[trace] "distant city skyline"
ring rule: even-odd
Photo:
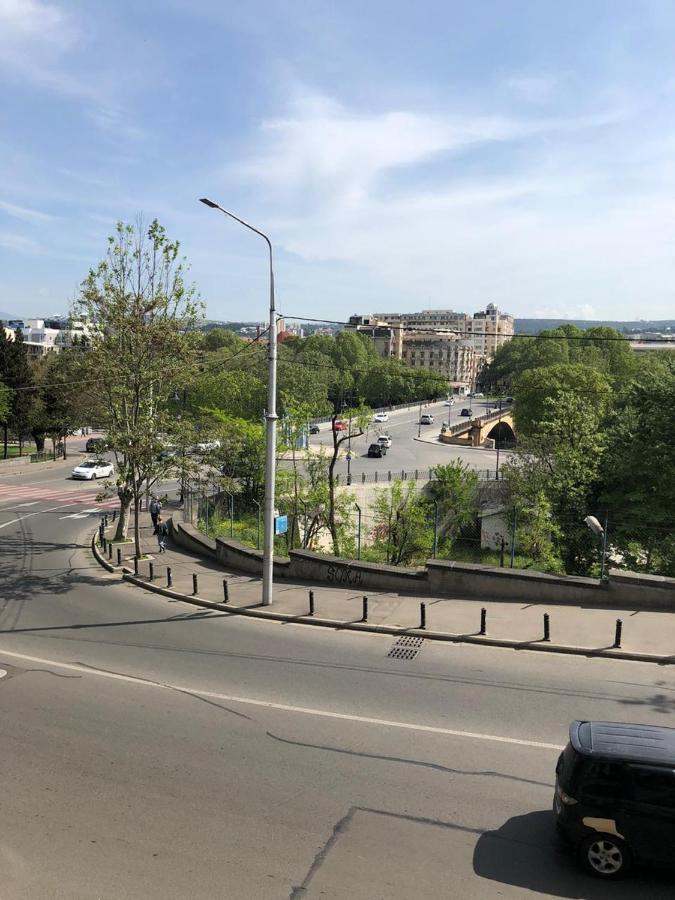
[[[0,0],[0,75],[4,84],[0,140],[0,307],[13,315],[48,316],[66,312],[88,270],[104,255],[115,221],[158,218],[181,244],[211,319],[264,319],[267,289],[264,247],[251,234],[197,202],[207,194],[269,233],[275,245],[279,309],[285,314],[343,319],[362,309],[484,308],[490,301],[515,317],[599,320],[667,319],[675,315],[673,233],[675,58],[675,6],[669,0],[536,2],[433,0],[415,6],[402,0],[288,2],[262,0],[252,6],[208,0],[99,4],[75,0]]]

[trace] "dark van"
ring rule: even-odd
[[[675,863],[675,729],[665,727],[575,720],[570,726],[570,740],[557,762],[554,807],[558,828],[574,847],[580,861],[593,875],[606,879],[616,878],[628,871],[633,863],[670,864]]]

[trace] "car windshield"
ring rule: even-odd
[[[93,468],[97,467],[98,463],[91,461],[87,461],[78,466],[78,468],[85,469]]]

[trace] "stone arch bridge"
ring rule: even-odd
[[[466,421],[457,423],[446,428],[439,436],[441,442],[457,445],[476,447],[484,446],[487,440],[493,440],[501,446],[512,446],[516,443],[515,427],[511,408],[497,410]]]

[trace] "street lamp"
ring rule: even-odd
[[[277,420],[276,403],[277,350],[276,331],[276,320],[272,245],[268,236],[256,228],[208,198],[201,198],[200,202],[212,209],[216,209],[259,236],[266,242],[269,254],[270,296],[268,344],[268,390],[266,418],[266,451],[264,515],[263,578],[263,605],[271,605],[273,598],[274,515],[275,499],[276,455],[276,424]]]
[[[595,516],[588,515],[584,518],[584,522],[589,529],[602,540],[601,559],[601,568],[600,579],[603,581],[606,561],[606,555],[607,535],[608,519],[606,514],[604,527]]]

